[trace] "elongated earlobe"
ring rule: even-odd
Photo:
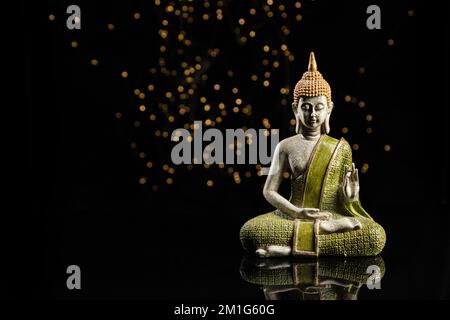
[[[301,133],[302,129],[301,127],[301,123],[297,115],[297,109],[298,103],[299,102],[295,103],[296,102],[292,103],[292,108],[295,118],[296,122],[296,126],[295,131],[297,134]]]
[[[302,132],[302,128],[300,120],[296,117],[296,125],[295,132],[298,134]]]
[[[334,104],[333,102],[330,102],[329,111],[323,124],[321,127],[321,133],[324,134],[329,134],[330,130],[330,126],[329,122],[332,110],[333,110]]]
[[[325,121],[322,126],[321,129],[322,134],[328,134],[330,131],[329,119],[330,119],[331,112],[327,114]]]

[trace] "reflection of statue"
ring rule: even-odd
[[[277,145],[264,189],[264,196],[277,210],[254,218],[245,223],[241,229],[240,236],[243,247],[248,251],[263,257],[292,255],[299,256],[317,256],[322,255],[345,256],[372,256],[381,253],[385,243],[385,233],[383,228],[373,220],[363,208],[359,200],[359,183],[358,172],[353,163],[351,149],[348,143],[342,138],[338,140],[326,135],[329,131],[329,120],[333,107],[330,87],[318,70],[313,53],[311,53],[308,69],[295,87],[293,109],[297,122],[296,135],[283,140]],[[291,172],[291,196],[289,201],[278,193],[284,170]]]
[[[359,289],[374,277],[374,273],[367,268],[375,266],[379,272],[376,281],[380,281],[385,272],[384,260],[380,256],[372,257],[346,258],[329,257],[321,258],[317,260],[301,261],[290,258],[276,259],[267,259],[245,256],[242,261],[240,269],[241,275],[245,281],[262,286],[266,300],[356,300]]]

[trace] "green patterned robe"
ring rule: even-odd
[[[350,170],[352,165],[352,155],[350,145],[342,138],[338,140],[323,134],[313,151],[305,173],[291,180],[291,195],[290,202],[299,207],[318,208],[323,211],[332,212],[334,220],[345,216],[355,217],[362,223],[362,229],[328,234],[318,234],[313,225],[313,221],[296,221],[288,215],[278,210],[273,211],[256,217],[246,222],[242,227],[240,233],[241,242],[245,250],[253,252],[257,249],[272,245],[292,246],[294,253],[298,247],[307,255],[322,256],[373,256],[379,254],[385,246],[386,236],[384,229],[372,219],[370,215],[363,209],[359,200],[349,203],[345,202],[341,191],[341,187],[345,170]]]

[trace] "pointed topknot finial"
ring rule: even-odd
[[[317,71],[317,65],[313,51],[312,53],[311,51],[310,55],[308,67],[308,71],[312,72]]]

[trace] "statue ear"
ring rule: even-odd
[[[329,121],[331,114],[332,110],[334,106],[333,102],[330,102],[329,109],[328,107],[328,111],[324,124],[322,126],[321,130],[323,134],[328,134],[330,131],[330,126]]]
[[[296,126],[295,131],[297,134],[301,133],[302,129],[301,127],[301,123],[297,117],[296,118]]]
[[[297,115],[297,111],[298,103],[293,102],[292,104],[292,108],[294,113],[296,124],[295,132],[298,134],[301,133],[301,122],[299,120]]]
[[[322,134],[328,134],[330,131],[329,119],[330,119],[331,112],[329,112],[326,117],[325,121],[322,125],[321,130]]]

